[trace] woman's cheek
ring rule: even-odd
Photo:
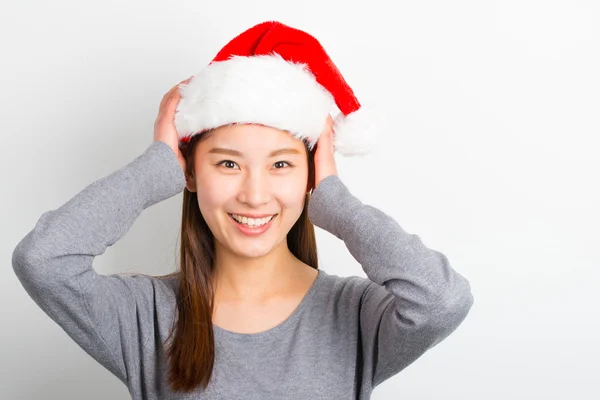
[[[278,200],[284,207],[291,208],[303,207],[305,199],[305,189],[306,183],[298,182],[293,182],[287,181],[285,182],[281,182],[274,186],[275,196]]]
[[[223,211],[227,211],[226,205],[232,203],[225,193],[216,186],[205,186],[203,191],[198,193],[198,204],[201,212],[205,220],[211,229],[216,228],[220,221],[226,217]]]

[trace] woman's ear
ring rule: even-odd
[[[195,192],[197,191],[196,182],[194,176],[192,175],[185,174],[186,180],[186,186],[187,190],[191,192]]]
[[[309,177],[309,179],[307,184],[306,193],[312,193],[312,191],[314,188],[312,183],[313,183]]]

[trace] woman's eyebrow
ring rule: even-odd
[[[213,148],[207,153],[212,154],[225,154],[243,157],[244,154],[236,150],[225,148]],[[269,157],[272,157],[283,154],[301,154],[301,152],[294,148],[284,148],[273,151],[269,155]]]

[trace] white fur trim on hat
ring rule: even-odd
[[[187,83],[179,85],[182,97],[176,109],[175,124],[180,139],[202,131],[233,123],[258,123],[288,131],[298,138],[309,138],[314,146],[324,127],[327,116],[337,108],[332,94],[318,83],[305,64],[288,62],[276,53],[268,55],[246,56],[233,56],[228,60],[212,63],[207,66]]]

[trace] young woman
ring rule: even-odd
[[[444,254],[426,247],[417,235],[407,233],[392,217],[354,197],[338,176],[334,155],[341,120],[317,114],[311,123],[321,125],[319,132],[303,131],[261,115],[255,122],[245,122],[241,115],[218,118],[218,111],[212,110],[212,126],[193,127],[194,134],[185,136],[185,123],[202,120],[198,114],[215,104],[209,89],[203,88],[207,105],[188,108],[203,77],[199,75],[178,84],[163,97],[155,124],[154,140],[144,152],[127,165],[87,186],[58,209],[45,212],[13,251],[13,268],[32,299],[78,343],[84,350],[126,384],[133,399],[367,399],[377,385],[399,372],[454,331],[467,315],[473,303],[469,282],[451,267]],[[158,277],[141,274],[100,275],[92,268],[93,259],[122,238],[143,210],[183,191],[180,267],[176,273]],[[369,277],[342,277],[319,270],[314,224],[341,239]],[[285,33],[292,29],[280,23],[256,26]],[[266,101],[282,94],[272,89]],[[305,119],[291,118],[292,123],[307,124]],[[269,69],[269,79],[277,79]]]

